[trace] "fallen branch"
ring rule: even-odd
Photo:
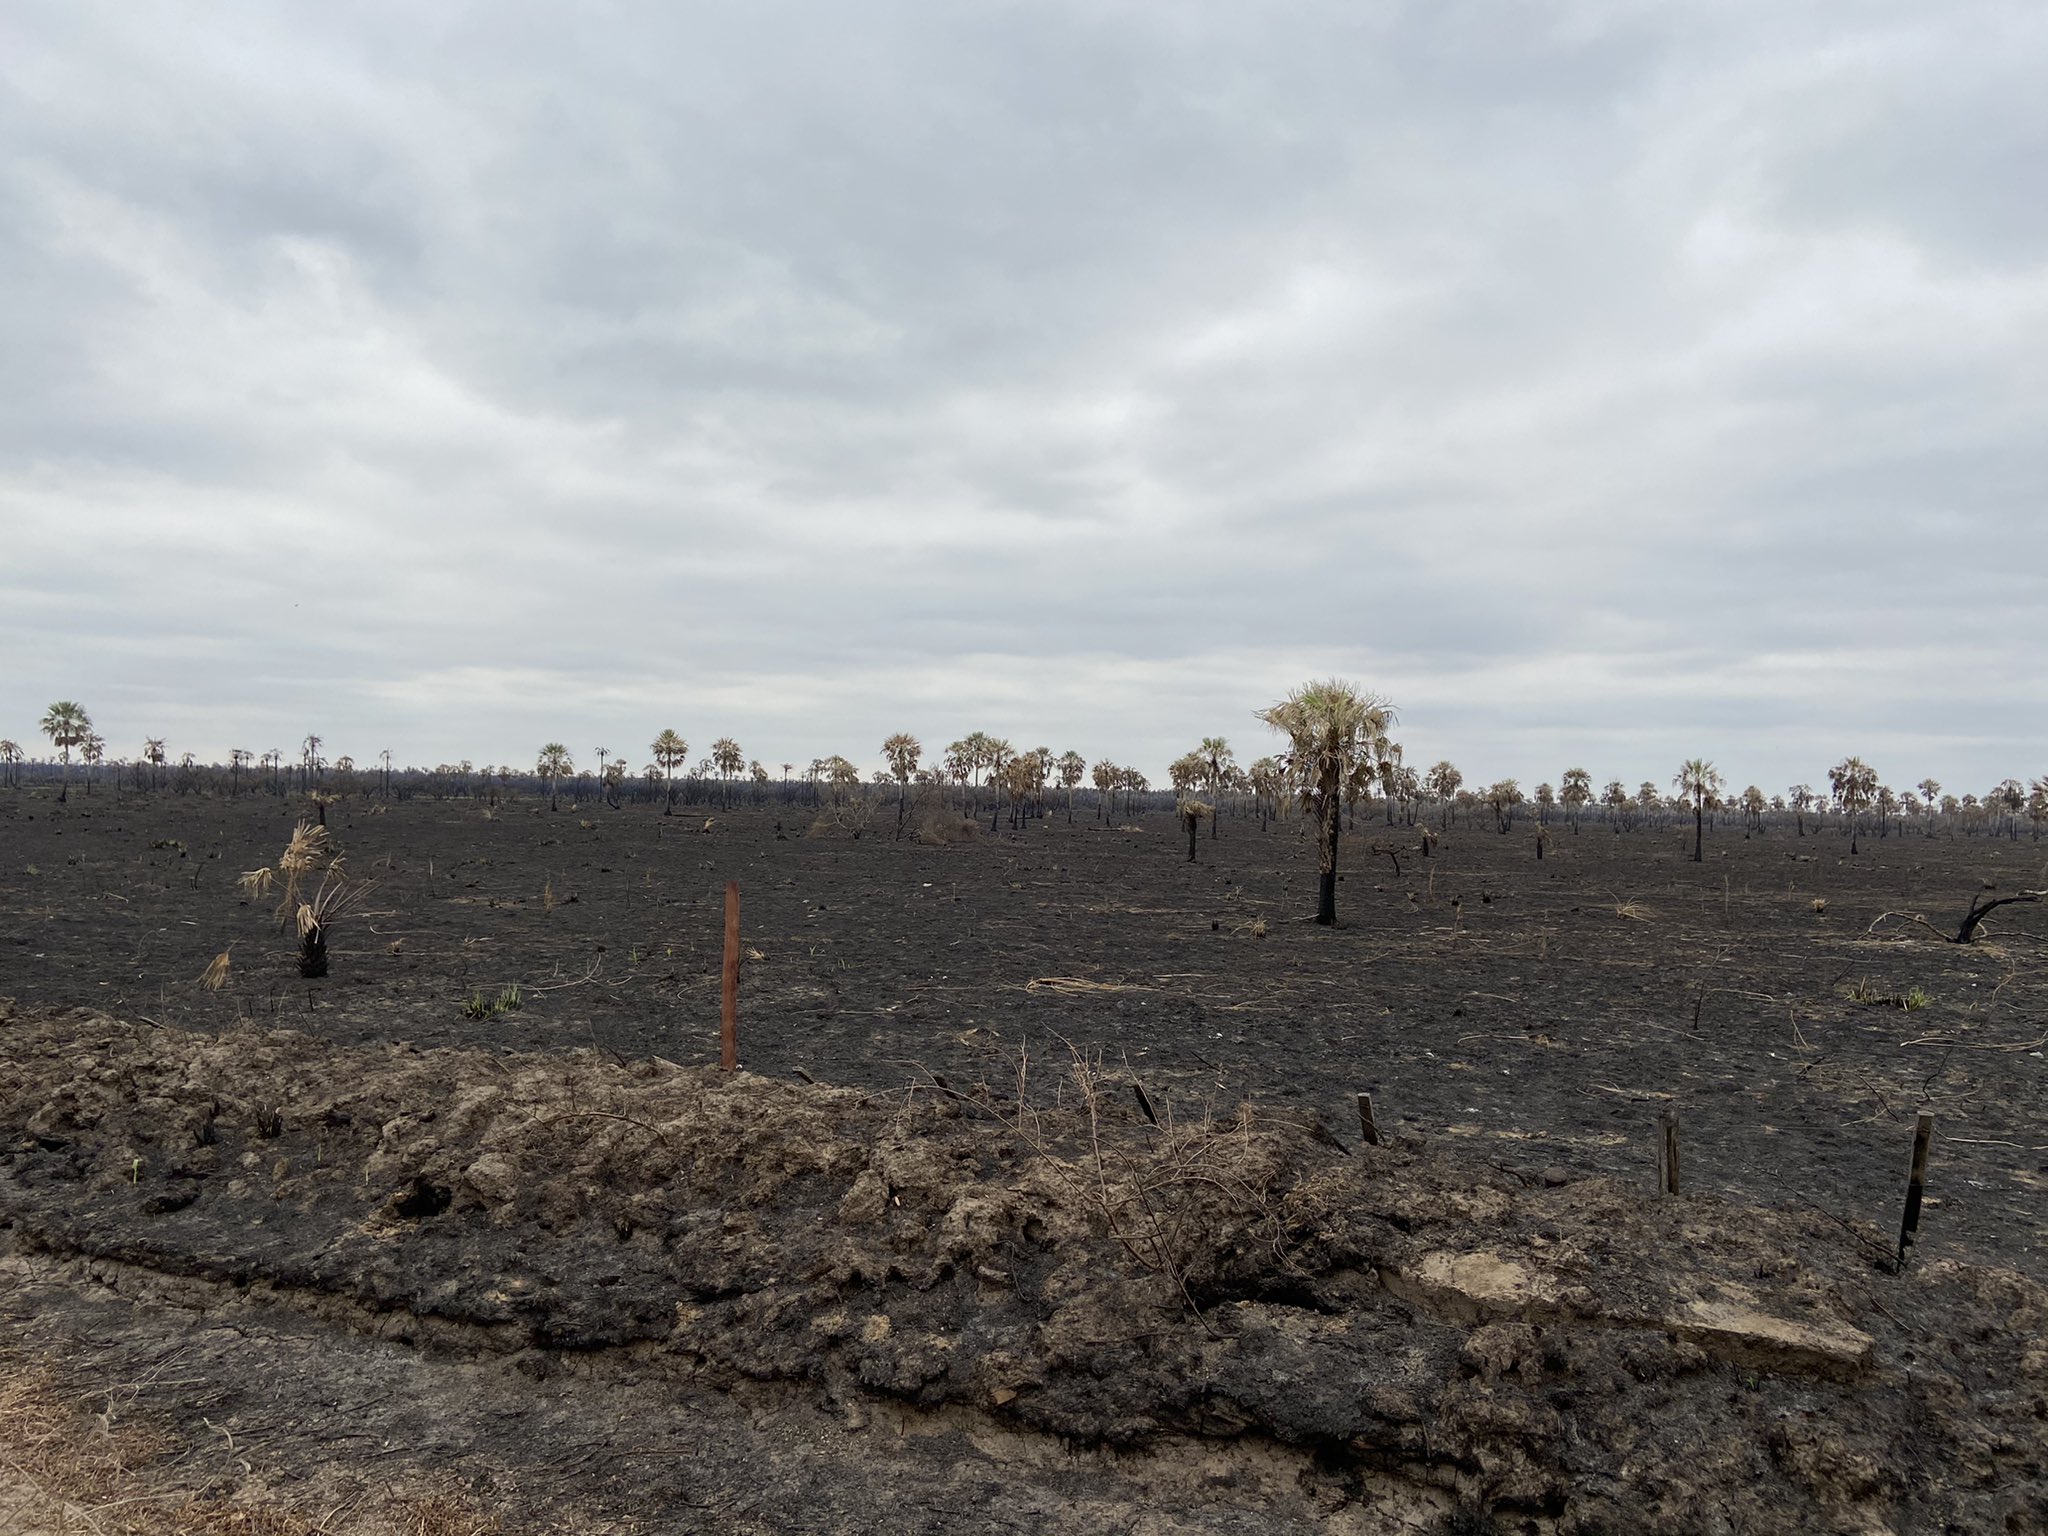
[[[1981,894],[1973,899],[1954,936],[1946,933],[1921,914],[1901,911],[1883,913],[1868,926],[1867,933],[1874,932],[1883,921],[1896,918],[1907,920],[1925,928],[1947,943],[1965,945],[1972,943],[1983,920],[1993,911],[2007,905],[2037,903],[2048,899],[2048,889],[2019,892],[2013,895],[1984,900]]]

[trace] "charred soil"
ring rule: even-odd
[[[276,857],[293,819],[276,801],[50,804],[24,795],[1,807],[0,1072],[0,1305],[67,1381],[124,1383],[179,1447],[170,1464],[211,1498],[266,1485],[366,1521],[373,1491],[449,1479],[514,1528],[998,1531],[1058,1521],[1087,1530],[1703,1530],[2035,1529],[2046,1521],[2038,1195],[2043,1173],[2041,909],[2012,908],[1982,944],[1952,947],[1884,912],[1961,910],[1986,879],[2037,885],[2031,844],[1718,834],[1697,866],[1666,832],[1555,834],[1540,863],[1526,834],[1453,829],[1429,859],[1369,853],[1413,832],[1360,825],[1332,933],[1305,923],[1313,859],[1294,829],[1227,820],[1193,865],[1169,820],[1128,832],[1055,820],[958,846],[799,837],[800,812],[704,817],[417,803],[330,813],[355,872],[378,888],[334,938],[329,978],[300,981],[264,900],[242,901],[234,876]],[[715,1073],[720,901],[728,877],[744,890],[743,1073]],[[1913,1111],[1932,1106],[1938,1134],[1921,1246],[1901,1273],[1890,1255]],[[1653,1195],[1655,1121],[1673,1107],[1683,1125],[1685,1196]],[[1388,1145],[1361,1145],[1352,1103],[1370,1090]],[[228,986],[196,980],[232,944]]]

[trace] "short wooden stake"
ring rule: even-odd
[[[1357,1104],[1361,1133],[1365,1144],[1376,1146],[1382,1145],[1382,1138],[1375,1118],[1371,1095],[1367,1093],[1358,1093]]]
[[[1917,1116],[1914,1142],[1898,1247],[1900,1266],[1904,1264],[1907,1249],[1915,1240],[1923,1198],[1933,1121],[1932,1113],[1922,1112]]]
[[[1676,1111],[1667,1109],[1660,1118],[1660,1187],[1663,1194],[1675,1196],[1680,1194],[1680,1165],[1678,1119]]]
[[[737,1022],[737,1003],[740,963],[739,887],[737,881],[728,881],[725,890],[725,920],[721,1033],[721,1068],[732,1072],[738,1065]]]

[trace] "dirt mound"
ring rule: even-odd
[[[2047,1292],[2014,1272],[1939,1262],[1893,1275],[1879,1234],[1818,1215],[1643,1198],[1597,1178],[1564,1185],[1408,1145],[1343,1150],[1313,1120],[1259,1115],[1183,1120],[1085,1069],[1035,1095],[933,1088],[883,1095],[604,1058],[336,1047],[285,1031],[196,1036],[77,1011],[34,1015],[0,1002],[0,1211],[14,1251],[150,1273],[200,1311],[254,1291],[335,1327],[433,1350],[511,1358],[532,1377],[608,1351],[715,1383],[795,1383],[849,1412],[950,1413],[1071,1446],[1260,1443],[1285,1449],[1326,1516],[1399,1502],[1419,1520],[1494,1520],[1501,1531],[2007,1529],[2048,1527]]]

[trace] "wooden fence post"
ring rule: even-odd
[[[1660,1190],[1664,1195],[1677,1196],[1680,1192],[1680,1169],[1678,1119],[1675,1109],[1666,1109],[1660,1117]]]
[[[728,881],[725,890],[725,918],[721,1036],[721,1068],[729,1072],[735,1070],[738,1064],[737,1022],[737,1000],[740,964],[739,887],[737,881]]]
[[[1906,1195],[1898,1246],[1899,1264],[1903,1267],[1907,1249],[1915,1241],[1925,1184],[1933,1120],[1932,1114],[1924,1111],[1918,1114]]]
[[[1361,1132],[1364,1142],[1369,1145],[1377,1146],[1382,1144],[1381,1134],[1377,1126],[1371,1096],[1367,1093],[1358,1093],[1357,1104]]]

